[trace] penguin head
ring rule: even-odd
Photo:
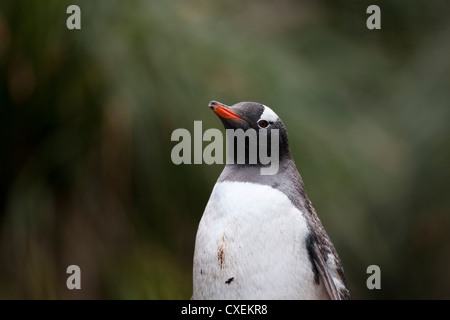
[[[285,125],[275,112],[270,108],[262,104],[254,102],[240,102],[230,106],[224,104],[216,101],[211,101],[209,104],[210,109],[218,116],[226,129],[242,129],[245,131],[251,128],[252,129],[256,130],[259,137],[260,130],[267,130],[267,137],[271,139],[271,131],[274,129],[278,129],[280,157],[290,156],[290,151],[287,132]]]

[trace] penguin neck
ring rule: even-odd
[[[286,194],[293,204],[301,211],[309,211],[308,208],[309,199],[306,193],[302,178],[295,165],[295,164],[289,152],[279,163],[279,169],[277,173],[273,175],[261,175],[260,171],[261,165],[239,164],[227,164],[218,179],[216,183],[225,182],[240,182],[267,185]]]
[[[242,141],[238,141],[236,137],[234,137],[232,143],[228,143],[229,139],[227,135],[227,159],[226,163],[231,165],[235,164],[252,168],[258,168],[270,166],[270,162],[273,160],[281,164],[284,161],[293,161],[287,138],[282,136],[275,147],[272,146],[272,141],[267,141],[263,148],[260,142],[260,137],[258,134],[255,139],[250,139],[246,138]]]

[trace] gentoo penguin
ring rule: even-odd
[[[259,138],[261,130],[267,130],[267,139],[271,138],[271,130],[278,129],[279,145],[279,168],[277,173],[272,175],[262,175],[260,169],[263,165],[259,162],[249,164],[247,155],[245,162],[240,164],[232,161],[226,165],[215,185],[200,222],[196,237],[193,266],[193,299],[349,299],[349,292],[340,260],[306,193],[303,182],[291,155],[286,128],[280,118],[267,106],[253,102],[242,102],[229,106],[212,100],[208,105],[220,119],[226,129],[255,129]]]

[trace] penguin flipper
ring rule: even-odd
[[[320,276],[320,278],[323,282],[328,294],[332,300],[340,300],[339,294],[335,284],[329,272],[327,264],[324,259],[319,249],[319,246],[317,242],[312,242],[310,249],[310,253],[314,264]]]

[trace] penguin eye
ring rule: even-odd
[[[265,120],[259,120],[258,122],[258,126],[261,128],[266,128],[269,124],[269,122]]]

